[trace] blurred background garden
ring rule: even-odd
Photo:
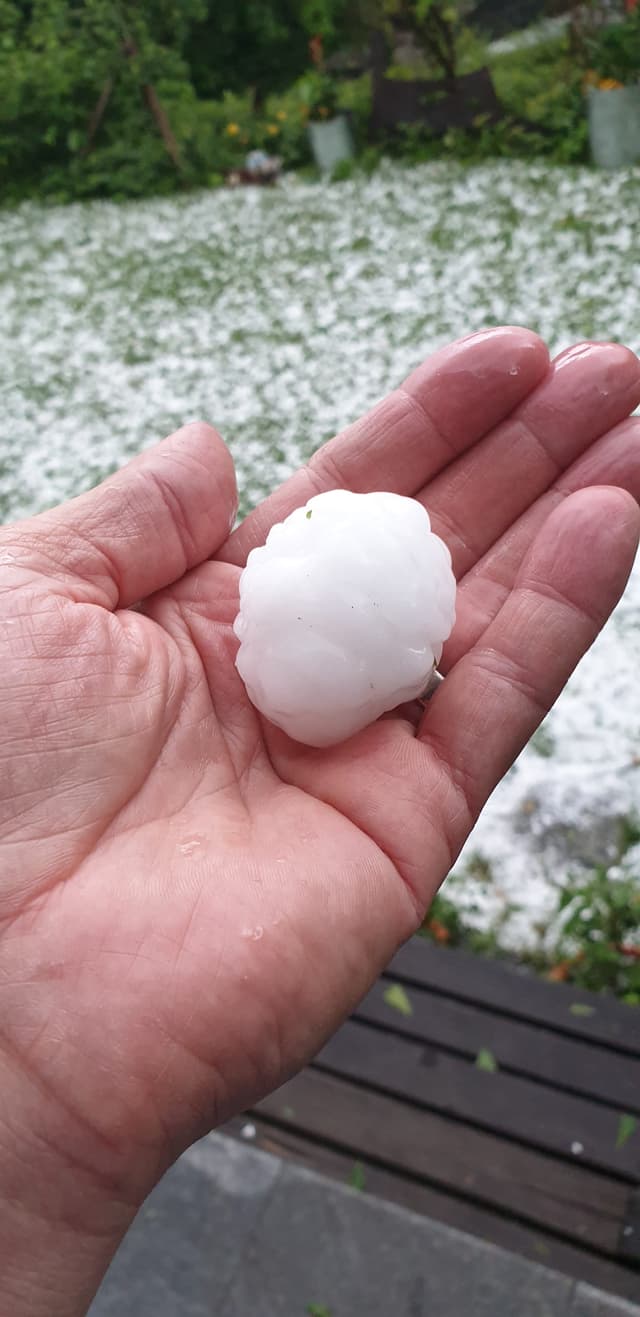
[[[472,330],[501,323],[523,323],[542,334],[554,353],[583,338],[614,339],[640,350],[640,6],[628,0],[569,5],[536,0],[282,0],[0,0],[0,335],[2,346],[0,437],[0,508],[4,521],[35,512],[96,482],[144,447],[196,415],[215,423],[233,450],[245,512],[329,436],[375,402],[433,349]],[[543,972],[640,1002],[640,578],[637,569],[620,608],[545,724],[499,789],[432,911],[427,933],[443,943],[525,958]]]

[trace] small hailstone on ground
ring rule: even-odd
[[[417,500],[386,492],[359,494],[335,489],[314,497],[270,530],[265,546],[252,550],[240,579],[240,610],[233,628],[241,644],[235,661],[254,706],[293,738],[310,746],[324,747],[339,743],[376,720],[383,713],[423,694],[455,621],[455,583],[449,550],[431,530],[428,513]]]

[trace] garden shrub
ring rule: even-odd
[[[48,16],[45,35],[30,44],[19,37],[16,6],[0,0],[0,18],[7,9],[0,59],[0,171],[5,201],[36,193],[56,201],[95,196],[123,198],[168,191],[183,186],[211,186],[242,165],[250,149],[261,148],[281,157],[286,169],[304,169],[312,162],[307,132],[310,78],[309,72],[282,93],[268,95],[256,110],[253,94],[228,91],[217,100],[198,99],[187,66],[177,52],[151,43],[141,59],[119,60],[112,96],[90,152],[85,154],[87,126],[108,70],[103,58],[82,58],[63,25],[57,30],[52,0],[42,0],[42,11]],[[337,82],[337,107],[349,112],[362,168],[371,173],[383,151],[410,164],[451,157],[469,163],[495,157],[544,157],[564,164],[588,159],[583,73],[564,36],[509,53],[491,54],[477,36],[463,29],[458,39],[460,71],[468,72],[488,61],[505,118],[493,126],[480,116],[471,132],[452,130],[436,139],[421,125],[410,125],[383,143],[368,143],[372,95],[370,75]],[[152,80],[177,141],[182,164],[180,174],[174,167],[142,95],[143,77]],[[395,73],[416,75],[416,71],[397,69]]]
[[[541,153],[552,156],[558,162],[578,162],[586,159],[588,136],[583,84],[583,70],[571,54],[567,37],[563,36],[552,41],[494,57],[491,64],[491,72],[499,99],[509,114],[518,120],[525,121],[539,128],[543,140],[540,146]]]

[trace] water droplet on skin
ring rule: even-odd
[[[583,1144],[577,1141],[573,1141],[571,1145],[571,1150],[572,1154],[577,1156],[582,1154],[584,1150]]]
[[[192,855],[201,845],[201,840],[197,838],[190,838],[179,844],[179,850],[183,855],[188,856]]]
[[[512,376],[517,376],[519,373],[519,368],[516,366],[511,367],[509,373]]]
[[[242,929],[241,934],[243,938],[256,941],[262,939],[264,932],[262,925],[259,925],[252,928],[247,927]]]

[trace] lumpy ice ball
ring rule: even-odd
[[[254,706],[297,741],[324,748],[348,738],[389,710],[422,694],[455,621],[455,584],[449,550],[431,530],[428,513],[416,500],[390,493],[354,494],[343,489],[319,494],[270,530],[265,546],[252,550],[240,579],[240,610],[233,628],[241,644],[235,661]]]

